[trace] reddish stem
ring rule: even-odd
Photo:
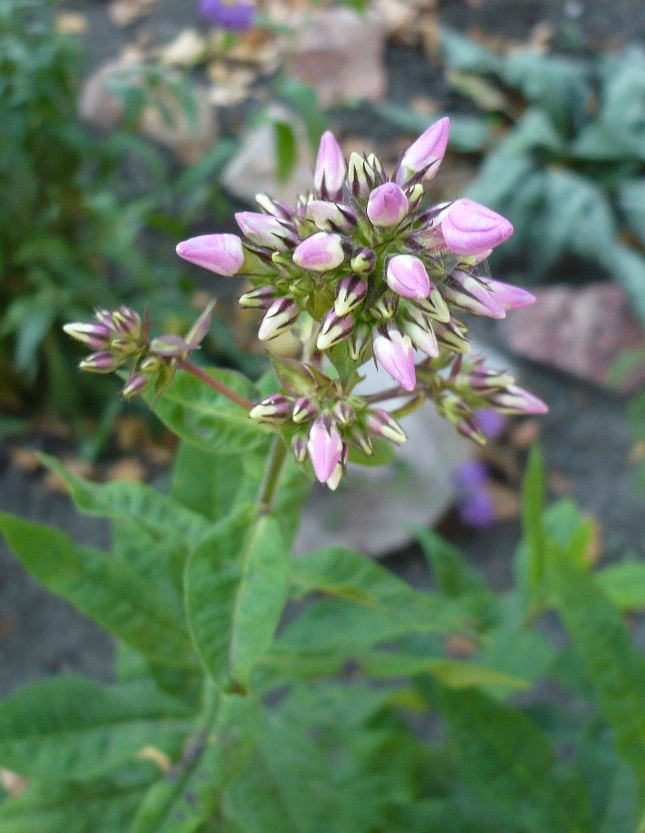
[[[239,405],[246,410],[249,411],[254,407],[254,403],[230,388],[207,373],[204,369],[187,359],[178,358],[177,362],[177,366],[189,373],[214,390]]]

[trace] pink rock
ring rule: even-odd
[[[590,382],[631,393],[645,382],[645,363],[619,378],[614,378],[613,369],[616,361],[625,350],[645,349],[645,332],[630,308],[628,300],[621,288],[610,282],[599,282],[586,287],[556,286],[534,289],[537,301],[532,307],[516,311],[498,325],[502,337],[513,350],[520,355],[570,373]]]

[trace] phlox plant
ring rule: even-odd
[[[499,317],[531,301],[530,294],[481,274],[481,260],[513,231],[507,220],[468,199],[428,207],[424,185],[436,174],[448,140],[448,121],[442,118],[409,147],[390,176],[375,157],[354,154],[346,161],[332,133],[322,136],[312,188],[292,209],[260,194],[260,212],[237,215],[242,235],[211,234],[180,243],[178,254],[223,276],[243,275],[249,284],[239,303],[258,310],[261,341],[293,329],[303,348],[298,359],[273,359],[274,369],[254,384],[234,371],[203,367],[192,361],[210,325],[208,308],[185,336],[153,335],[150,317],[128,308],[97,310],[94,322],[69,324],[66,331],[91,349],[81,368],[122,375],[124,397],[142,395],[180,440],[168,495],[136,483],[91,484],[50,459],[80,510],[112,520],[113,554],[75,544],[62,532],[3,513],[0,527],[17,556],[38,579],[108,629],[117,639],[116,683],[108,686],[71,674],[28,685],[0,702],[0,766],[28,779],[25,791],[0,800],[1,833],[328,833],[541,832],[634,831],[645,800],[644,671],[619,612],[644,603],[641,565],[623,565],[591,576],[586,558],[594,528],[570,502],[544,511],[544,476],[538,452],[533,453],[524,495],[525,540],[516,555],[516,586],[498,597],[456,550],[427,529],[418,531],[438,589],[416,590],[361,554],[341,547],[290,555],[302,505],[313,479],[342,490],[347,464],[379,465],[406,436],[399,420],[427,398],[467,437],[484,439],[475,410],[494,407],[505,413],[542,413],[545,404],[472,354],[462,312]],[[574,648],[561,648],[533,627],[542,613],[557,607],[574,639]],[[576,693],[576,704],[538,708],[527,694],[538,679]],[[392,386],[374,394],[361,392],[361,369],[373,359],[392,377]]]

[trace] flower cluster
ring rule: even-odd
[[[406,435],[393,417],[383,409],[370,407],[366,398],[348,390],[340,379],[332,379],[313,365],[291,360],[274,359],[283,392],[264,399],[250,411],[250,417],[259,421],[279,426],[285,436],[290,439],[292,451],[298,462],[303,463],[310,457],[317,480],[335,489],[344,473],[351,446],[369,457],[374,451],[374,439],[382,438],[399,445],[406,441]]]
[[[321,139],[311,192],[300,197],[293,208],[263,193],[256,197],[260,211],[235,214],[241,234],[208,234],[184,241],[177,246],[178,255],[221,276],[243,276],[251,287],[238,299],[241,306],[260,311],[258,338],[265,342],[293,328],[303,344],[298,370],[278,370],[281,392],[249,409],[251,418],[271,424],[290,442],[298,461],[311,460],[316,477],[334,489],[341,478],[351,445],[371,455],[373,436],[399,443],[406,438],[392,415],[374,404],[400,396],[407,399],[394,416],[402,416],[429,398],[460,433],[480,443],[486,442],[476,411],[493,408],[503,413],[544,413],[546,405],[516,385],[509,374],[485,368],[481,357],[472,357],[464,313],[503,319],[507,312],[534,302],[531,293],[488,277],[481,265],[493,249],[512,235],[512,224],[495,212],[467,198],[428,206],[426,185],[436,174],[448,144],[449,122],[446,117],[429,127],[405,152],[390,176],[376,156],[352,153],[347,162],[335,137],[328,131]],[[100,319],[98,325],[72,325],[67,331],[100,351],[82,365],[89,369],[110,370],[130,359],[130,353],[114,351],[120,340]],[[198,344],[194,336],[143,357],[125,389],[129,392],[143,385],[148,362],[163,362],[174,370],[178,357]],[[356,393],[361,367],[371,358],[394,379],[395,387],[365,398]]]
[[[178,363],[191,352],[197,349],[210,328],[214,304],[210,304],[199,317],[185,338],[175,335],[167,335],[150,339],[150,324],[147,313],[143,321],[136,311],[124,306],[113,312],[102,309],[95,309],[95,320],[90,323],[71,323],[63,326],[66,333],[94,351],[80,362],[79,369],[99,373],[110,373],[120,369],[127,370],[126,381],[122,391],[123,398],[130,398],[143,393],[154,383],[155,395],[160,395],[170,384],[176,372]]]

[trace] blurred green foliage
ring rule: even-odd
[[[159,149],[133,132],[144,104],[163,107],[163,97],[154,96],[160,82],[158,69],[147,69],[144,86],[129,84],[126,76],[117,92],[125,102],[125,127],[106,138],[97,136],[78,120],[78,95],[84,60],[79,40],[56,32],[49,0],[0,0],[0,296],[0,404],[10,410],[47,406],[59,414],[74,418],[84,413],[114,415],[115,380],[103,378],[87,380],[76,373],[77,349],[61,331],[63,322],[86,319],[96,305],[113,309],[124,302],[142,312],[147,305],[156,326],[170,333],[183,329],[196,316],[189,299],[191,285],[183,265],[175,259],[174,246],[197,218],[223,212],[223,195],[212,183],[215,174],[231,154],[232,142],[221,142],[192,169],[178,174]],[[249,372],[253,363],[236,349],[227,325],[217,321],[214,333],[226,361],[241,365]],[[172,91],[189,119],[194,106],[189,86],[179,80]]]

